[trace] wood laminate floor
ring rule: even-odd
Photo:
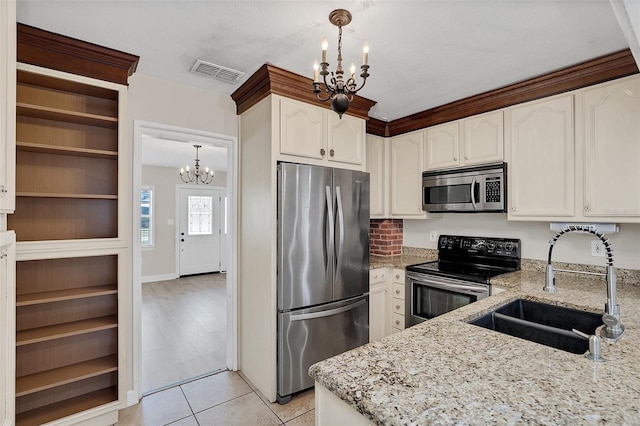
[[[184,277],[180,279],[142,284],[142,363],[143,371],[142,390],[143,394],[157,389],[166,387],[225,368],[226,338],[226,274],[217,273]]]

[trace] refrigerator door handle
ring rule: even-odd
[[[292,314],[290,318],[290,322],[314,319],[331,316],[351,310],[356,308],[367,302],[366,298],[359,301],[352,304],[337,308],[326,311],[322,311],[313,313],[301,314]]]
[[[344,230],[345,227],[344,222],[344,215],[342,203],[341,190],[339,186],[336,186],[337,212],[337,218],[339,222],[339,234],[338,249],[336,255],[337,260],[336,271],[336,275],[341,270],[344,244],[344,237],[345,239]]]
[[[327,204],[328,230],[325,234],[325,249],[327,253],[325,268],[325,276],[329,275],[331,271],[330,268],[333,267],[333,260],[334,234],[335,222],[332,199],[332,195],[330,186],[325,186]],[[328,235],[328,241],[326,241],[327,233]]]

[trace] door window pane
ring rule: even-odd
[[[210,196],[188,196],[188,235],[212,235],[213,215],[213,198]]]

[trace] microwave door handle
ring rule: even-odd
[[[470,188],[471,194],[470,192],[471,198],[471,202],[474,210],[478,209],[477,208],[475,196],[475,190],[476,180],[476,176],[473,176],[471,182]]]

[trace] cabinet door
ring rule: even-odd
[[[7,425],[14,424],[15,372],[15,288],[15,233],[11,231],[0,232],[0,284],[0,329],[0,424]]]
[[[574,145],[573,122],[573,96],[569,95],[524,105],[511,109],[509,121],[510,127],[509,139],[510,149],[508,177],[509,195],[509,218],[571,217],[574,213]]]
[[[461,121],[462,147],[462,163],[466,165],[471,165],[501,161],[504,159],[503,150],[504,142],[503,119],[503,113],[501,111],[493,113],[484,114],[466,119]]]
[[[323,133],[323,122],[324,112],[321,108],[288,99],[281,99],[280,104],[281,135],[280,140],[280,153],[285,154],[317,159],[322,159],[326,158],[326,150]]]
[[[390,164],[390,181],[391,217],[405,217],[424,218],[421,195],[422,188],[423,154],[423,132],[419,131],[396,137],[391,139]]]
[[[385,167],[385,143],[384,138],[371,135],[367,135],[366,140],[367,140],[366,155],[367,171],[370,175],[370,216],[373,218],[382,218],[386,213],[385,209],[386,199],[385,182],[387,178]]]
[[[427,170],[437,169],[456,166],[460,165],[459,147],[458,121],[428,128],[426,132],[425,155],[424,163]]]
[[[328,161],[359,165],[363,165],[364,155],[365,131],[365,121],[361,119],[345,115],[341,118],[336,114],[330,112],[328,115],[328,144],[329,150]]]
[[[16,22],[15,1],[1,1],[0,6],[0,51],[0,91],[2,95],[0,99],[0,213],[13,213],[15,206],[15,133],[16,111],[15,89],[16,75]]]
[[[640,78],[636,77],[616,84],[609,84],[584,92],[585,180],[583,214],[588,217],[597,216],[640,217]]]
[[[370,293],[369,324],[369,341],[372,342],[380,339],[386,336],[386,325],[388,321],[387,306],[387,296],[386,283],[381,283],[370,286]]]

